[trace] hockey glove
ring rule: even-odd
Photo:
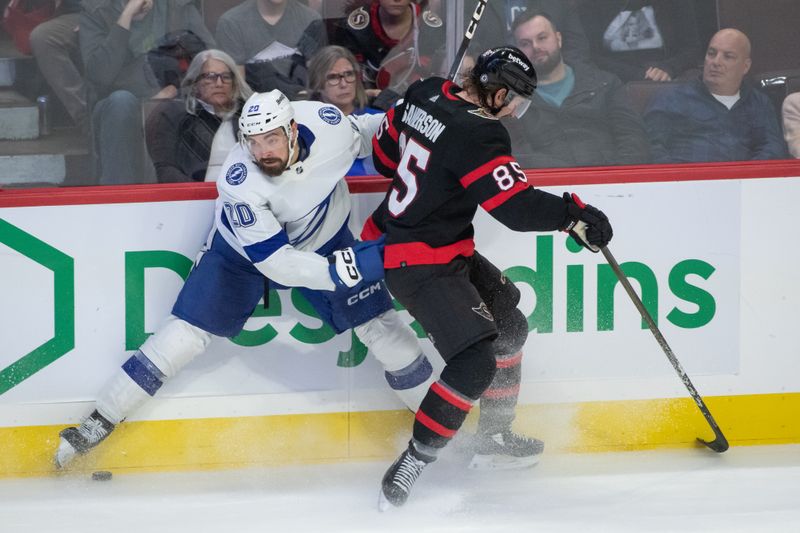
[[[333,252],[328,258],[329,264],[329,273],[337,288],[351,288],[363,281],[371,282],[383,279],[384,275],[383,260],[383,251],[385,238],[381,237],[377,240],[358,242],[354,246]]]
[[[388,88],[385,88],[376,96],[369,106],[383,111],[387,111],[393,107],[402,96],[402,95]]]
[[[569,222],[562,230],[569,233],[572,238],[581,245],[593,252],[599,252],[600,248],[605,247],[613,237],[613,231],[607,216],[601,211],[590,205],[584,204],[576,194],[564,192],[563,198],[567,206]]]

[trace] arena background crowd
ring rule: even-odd
[[[322,99],[349,114],[380,113],[392,106],[412,82],[433,75],[445,76],[476,1],[463,0],[0,0],[4,13],[0,42],[0,171],[0,187],[66,186],[215,181],[228,150],[236,143],[240,108],[249,94],[278,88],[294,100]],[[540,84],[530,109],[520,120],[507,119],[516,158],[528,169],[789,159],[800,157],[800,56],[793,46],[800,17],[800,2],[787,0],[491,0],[461,70],[469,69],[475,54],[493,45],[512,44],[523,50],[537,68]],[[354,163],[350,176],[376,174],[370,157]]]

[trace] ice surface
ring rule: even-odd
[[[376,507],[379,481],[389,461],[185,473],[115,474],[112,481],[94,482],[89,474],[56,477],[0,480],[0,533],[88,532],[119,533],[138,532],[296,532],[449,532],[678,532],[800,532],[800,445],[735,447],[720,456],[704,449],[664,451],[581,454],[546,454],[536,468],[522,471],[477,472],[466,470],[456,454],[448,454],[423,472],[406,507],[381,514]]]

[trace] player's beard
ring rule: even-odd
[[[255,161],[256,165],[266,174],[271,177],[276,177],[281,175],[286,169],[288,165],[288,156],[287,159],[273,158],[265,158]]]
[[[551,53],[538,57],[535,56],[532,62],[536,70],[537,75],[540,77],[546,77],[561,63],[562,57],[560,49],[556,49]]]

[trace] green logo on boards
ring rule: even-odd
[[[74,262],[71,257],[5,221],[0,218],[0,242],[27,258],[53,272],[53,304],[54,328],[53,337],[1,370],[0,371],[0,395],[12,388],[72,350],[75,344],[75,313]]]
[[[127,350],[136,350],[147,338],[151,333],[145,331],[145,271],[150,268],[165,268],[174,272],[185,280],[188,276],[192,266],[192,261],[181,254],[169,251],[125,252],[125,305],[126,313],[125,330],[126,334],[125,343]],[[335,331],[325,323],[314,329],[298,323],[290,330],[289,335],[298,342],[306,344],[320,344],[331,340],[335,335]],[[229,340],[238,345],[248,347],[264,345],[274,339],[279,333],[268,322],[258,330],[244,330]],[[367,356],[367,348],[352,331],[350,350],[338,353],[338,367],[354,367],[362,363]],[[281,301],[276,290],[272,289],[269,293],[269,302],[267,306],[258,305],[251,316],[252,318],[279,317],[282,313]],[[291,289],[291,301],[296,310],[304,315],[319,318],[318,314],[297,289]]]
[[[554,270],[560,266],[566,269],[566,290],[562,296],[566,303],[566,332],[614,330],[614,292],[617,282],[609,266],[600,263],[593,274],[579,260],[576,264],[556,265],[553,235],[538,235],[536,239],[535,264],[509,267],[504,273],[510,280],[533,290],[536,302],[528,317],[529,330],[542,334],[552,333],[554,329]],[[0,371],[0,395],[12,388],[75,348],[75,288],[74,259],[0,218],[0,242],[35,263],[53,272],[53,301],[54,333],[52,338]],[[168,269],[185,280],[192,268],[192,260],[174,251],[151,250],[125,252],[125,345],[128,350],[136,350],[151,333],[145,330],[146,270],[156,268]],[[668,289],[675,298],[696,306],[694,312],[688,313],[674,307],[660,314],[675,326],[687,329],[700,328],[710,323],[716,314],[716,302],[712,294],[690,282],[691,278],[709,279],[716,269],[708,263],[698,259],[687,259],[674,264],[667,276]],[[643,302],[655,320],[659,317],[659,283],[653,270],[643,263],[630,261],[621,265],[626,274],[639,284]],[[336,333],[326,324],[313,328],[297,322],[288,333],[294,341],[305,344],[322,344],[332,339]],[[278,336],[278,331],[266,320],[259,329],[245,330],[230,340],[238,345],[251,347],[267,344]],[[351,349],[338,354],[338,367],[352,367],[360,365],[366,357],[367,349],[351,331]],[[597,292],[595,298],[597,324],[587,327],[584,323],[584,306],[589,302],[584,290],[584,281],[591,275],[595,276]],[[270,290],[268,306],[259,305],[252,314],[254,318],[280,317],[282,313],[282,303],[275,290]],[[293,307],[304,316],[320,318],[298,290],[292,289],[290,294]],[[569,252],[581,253],[582,249],[567,238],[566,247]],[[426,334],[416,321],[410,325],[421,339]],[[396,301],[395,308],[403,310]]]

